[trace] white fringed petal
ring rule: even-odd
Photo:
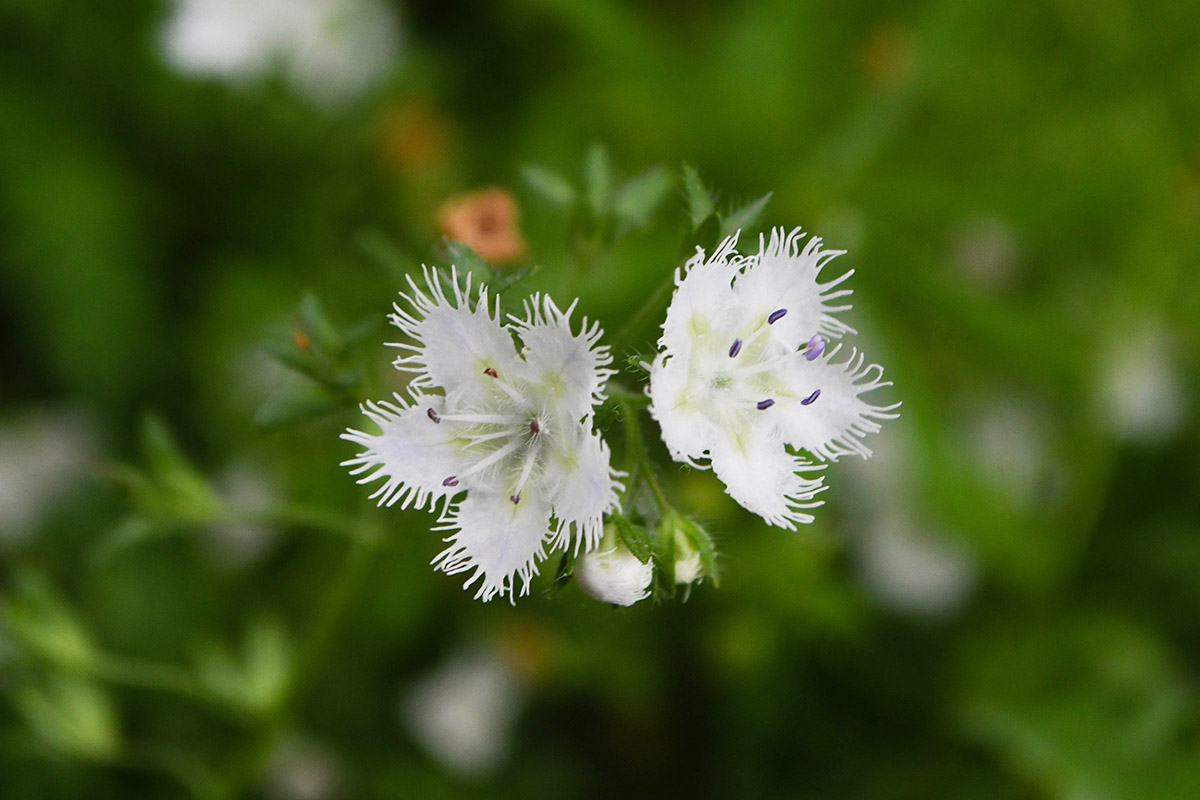
[[[588,552],[596,547],[603,533],[603,515],[618,508],[621,485],[617,479],[622,475],[610,467],[611,456],[608,447],[598,433],[588,433],[578,430],[573,440],[547,454],[545,464],[544,490],[560,526],[554,547],[572,548],[577,554],[581,548]]]
[[[659,424],[664,442],[675,461],[688,463],[697,468],[705,468],[699,461],[707,458],[710,446],[720,435],[720,429],[709,414],[711,410],[706,404],[707,388],[690,379],[687,356],[667,356],[659,354],[652,365],[647,395],[651,398],[650,414]]]
[[[811,523],[814,517],[806,511],[822,504],[812,499],[823,488],[821,479],[806,478],[801,474],[820,469],[791,454],[764,428],[742,430],[740,434],[724,437],[713,444],[711,458],[713,471],[726,487],[726,492],[742,506],[772,525],[794,530],[796,523]]]
[[[520,595],[528,594],[530,581],[538,571],[538,563],[546,557],[545,546],[550,535],[551,506],[544,498],[529,493],[514,504],[510,497],[476,489],[457,505],[449,508],[440,521],[442,525],[437,530],[451,533],[445,540],[450,546],[434,559],[435,567],[449,574],[472,573],[464,584],[465,589],[479,582],[474,597],[487,602],[497,595],[508,595],[515,603],[517,578],[521,580]]]
[[[874,406],[862,397],[877,388],[893,385],[883,379],[883,368],[877,364],[867,364],[864,355],[853,347],[847,360],[834,363],[834,359],[841,349],[839,345],[818,359],[811,361],[796,353],[786,377],[791,389],[791,397],[780,397],[770,411],[776,418],[782,439],[795,448],[806,450],[821,459],[835,461],[842,455],[870,456],[871,450],[861,441],[866,435],[879,432],[882,421],[896,418],[898,405]],[[806,406],[801,403],[817,389],[821,393]]]
[[[512,318],[518,334],[524,346],[522,372],[527,381],[541,385],[551,396],[547,399],[568,418],[579,419],[591,416],[593,406],[602,402],[605,382],[614,372],[606,367],[613,361],[608,347],[598,345],[601,332],[600,325],[583,318],[580,333],[572,334],[571,317],[576,306],[575,302],[564,311],[560,310],[549,296],[535,294],[525,305],[526,315],[525,319]]]
[[[401,508],[435,506],[438,501],[451,497],[462,489],[457,486],[446,486],[444,480],[466,471],[469,464],[455,445],[452,426],[434,422],[429,413],[440,415],[445,413],[445,398],[414,393],[410,403],[395,394],[395,402],[368,402],[361,407],[365,415],[379,427],[380,433],[375,435],[352,429],[342,434],[341,438],[367,448],[354,458],[342,462],[342,466],[348,466],[352,475],[363,475],[357,482],[364,485],[381,479],[385,482],[370,496],[381,505],[391,506],[402,500]]]
[[[830,261],[846,252],[821,249],[821,239],[813,236],[801,247],[803,236],[799,227],[786,234],[781,227],[772,230],[769,242],[760,236],[760,252],[748,259],[743,273],[736,281],[735,290],[741,302],[741,309],[747,319],[760,320],[781,309],[787,313],[774,324],[773,336],[794,351],[818,333],[830,339],[856,332],[834,315],[851,308],[850,304],[836,305],[837,301],[852,294],[851,290],[838,287],[854,273],[852,269],[825,283],[819,283],[819,277]]]
[[[423,389],[441,389],[446,395],[458,395],[470,402],[484,402],[493,389],[492,378],[485,370],[495,370],[497,374],[510,375],[519,361],[511,333],[498,322],[498,306],[490,308],[486,287],[480,287],[473,305],[471,300],[472,278],[468,273],[464,285],[460,284],[456,270],[452,270],[449,279],[453,292],[448,296],[437,269],[426,268],[424,273],[426,288],[422,289],[409,277],[410,292],[401,294],[405,304],[397,303],[389,319],[416,343],[402,343],[393,345],[408,353],[394,361],[398,369],[415,373],[412,384]]]
[[[730,287],[744,260],[733,252],[737,239],[737,234],[725,239],[711,257],[706,258],[704,250],[699,247],[695,256],[687,262],[682,270],[676,270],[675,279],[676,287],[664,323],[659,345],[673,354],[687,356],[694,347],[710,348],[718,346],[738,317],[736,308],[732,307]]]

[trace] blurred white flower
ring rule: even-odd
[[[283,740],[271,756],[264,780],[263,795],[271,800],[330,800],[343,796],[341,788],[343,781],[342,770],[334,753],[328,748],[312,740],[292,735]]]
[[[804,511],[821,504],[811,500],[822,487],[821,480],[802,476],[821,467],[787,451],[787,445],[804,450],[821,460],[835,460],[843,454],[871,455],[861,438],[880,429],[880,421],[895,418],[896,405],[881,407],[868,404],[861,396],[884,385],[882,369],[853,349],[847,359],[833,363],[841,344],[827,352],[825,340],[854,332],[834,315],[851,307],[832,305],[851,291],[837,288],[853,271],[822,284],[817,280],[824,266],[843,251],[821,250],[821,239],[813,237],[801,249],[801,230],[774,229],[756,256],[742,257],[735,252],[737,234],[726,239],[707,261],[702,249],[676,275],[676,286],[650,375],[651,412],[662,428],[663,438],[674,459],[703,469],[711,466],[733,499],[771,524],[791,529],[814,518]]]
[[[591,597],[602,602],[623,606],[630,606],[648,596],[653,574],[652,560],[642,563],[617,537],[611,523],[606,529],[606,534],[599,547],[581,556],[575,564],[573,577],[582,590]]]
[[[1103,361],[1101,381],[1101,403],[1111,429],[1123,440],[1145,443],[1157,443],[1167,440],[1177,433],[1188,415],[1188,402],[1175,362],[1172,343],[1168,335],[1160,329],[1149,327],[1118,342]]]
[[[460,652],[413,686],[403,697],[400,708],[402,722],[432,757],[445,767],[464,776],[478,778],[494,773],[506,761],[512,748],[514,729],[527,693],[526,686],[509,668],[494,649]]]
[[[951,259],[956,268],[971,282],[985,288],[994,289],[1010,284],[1016,275],[1020,252],[1013,228],[1001,218],[990,216],[983,216],[964,222],[953,235],[951,246]]]
[[[209,556],[218,566],[232,569],[243,568],[255,562],[268,552],[277,539],[278,532],[268,524],[245,521],[230,521],[210,526],[204,543]],[[237,462],[224,469],[217,479],[218,488],[225,502],[233,509],[250,513],[263,511],[280,504],[279,492],[264,469],[250,462]]]
[[[398,21],[392,8],[377,0],[174,0],[174,11],[161,30],[161,43],[165,59],[179,72],[199,76],[212,76],[233,81],[258,79],[278,69],[294,90],[318,104],[330,105],[362,95],[388,73],[396,61],[400,44]]]
[[[947,616],[958,610],[968,597],[977,579],[977,570],[974,562],[965,551],[952,546],[951,540],[938,537],[915,528],[901,516],[884,517],[859,543],[859,566],[865,586],[880,602],[905,612],[931,616]]]
[[[970,445],[966,449],[983,481],[1005,493],[1015,504],[1030,508],[1051,499],[1061,487],[1063,476],[1051,456],[1048,435],[1052,427],[1035,404],[1016,398],[995,398],[975,409],[968,421],[963,438]]]
[[[85,416],[73,411],[60,411],[46,414],[34,413],[0,425],[0,548],[17,545],[31,535],[44,514],[58,497],[85,474],[87,461],[95,455],[96,438],[93,428]]]
[[[450,532],[449,547],[434,560],[438,568],[450,574],[474,570],[463,588],[480,581],[475,597],[487,601],[498,594],[515,600],[517,575],[522,579],[521,595],[526,593],[548,545],[593,550],[603,533],[602,515],[617,506],[619,485],[606,443],[592,429],[594,406],[601,402],[611,360],[607,347],[598,345],[602,330],[584,319],[579,335],[570,331],[574,305],[561,312],[549,297],[535,295],[525,306],[526,317],[500,325],[498,298],[493,312],[484,286],[472,304],[470,275],[464,288],[452,271],[453,296],[448,299],[437,270],[426,269],[427,294],[410,279],[411,292],[404,296],[406,309],[397,304],[391,321],[417,343],[395,345],[412,353],[395,360],[396,368],[417,374],[409,386],[410,398],[364,405],[364,412],[383,432],[376,436],[350,429],[342,438],[368,448],[346,463],[362,484],[385,479],[373,495],[380,504],[423,507],[444,503],[440,530]],[[524,343],[520,354],[514,346],[514,332]]]

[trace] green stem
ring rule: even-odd
[[[646,324],[647,318],[662,304],[664,297],[674,288],[674,275],[673,273],[660,283],[636,312],[631,316],[629,320],[616,334],[613,347],[615,353],[622,354],[628,348],[634,338]]]
[[[221,698],[209,691],[187,670],[170,665],[110,654],[101,653],[96,656],[90,668],[90,673],[94,678],[115,685],[155,692],[176,695],[229,711],[229,705]]]
[[[629,401],[618,398],[617,402],[622,407],[627,451],[627,460],[631,466],[629,484],[626,490],[626,495],[632,490],[635,478],[640,469],[640,476],[649,488],[660,510],[666,513],[672,509],[649,461],[644,445],[640,423],[638,419],[639,407]]]

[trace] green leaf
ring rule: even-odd
[[[153,541],[159,540],[179,533],[183,530],[177,526],[173,526],[153,520],[139,514],[134,514],[125,518],[93,545],[90,556],[93,564],[102,564],[125,550]]]
[[[315,383],[307,382],[289,386],[266,400],[254,415],[255,423],[263,427],[274,427],[306,420],[336,409],[341,405],[340,401],[328,391]]]
[[[715,203],[711,194],[702,182],[698,173],[694,168],[688,165],[683,166],[683,181],[689,216],[693,231],[698,231],[705,222],[715,215]]]
[[[492,267],[467,244],[454,240],[446,239],[444,245],[449,263],[457,267],[460,273],[473,273],[477,279],[490,284],[493,273]]]
[[[647,563],[652,556],[652,547],[648,531],[644,527],[631,522],[620,514],[612,516],[620,539],[635,557],[642,563]]]
[[[731,211],[721,219],[720,232],[722,237],[728,236],[739,230],[749,228],[756,223],[772,197],[772,192],[767,194],[741,207]]]
[[[13,694],[14,705],[27,724],[44,742],[67,755],[88,760],[107,761],[117,757],[121,749],[121,739],[115,706],[107,693],[92,683],[78,678],[56,676],[45,680],[42,684],[21,686]]]
[[[704,219],[694,233],[694,242],[704,248],[706,252],[710,253],[714,250],[721,240],[720,229],[720,222],[719,218],[715,213]]]
[[[298,308],[298,318],[301,329],[309,336],[313,343],[325,353],[331,355],[339,354],[343,346],[343,342],[336,326],[330,318],[316,295],[310,292],[305,294],[302,298]]]
[[[644,225],[667,197],[674,185],[674,180],[668,171],[660,166],[656,166],[623,184],[616,192],[613,203],[613,210],[618,219],[628,226],[639,227]]]
[[[72,670],[88,670],[95,661],[95,648],[91,638],[78,615],[44,575],[32,571],[18,573],[13,590],[0,606],[0,628],[26,651],[59,667]]]
[[[526,185],[537,195],[552,205],[561,208],[567,209],[574,205],[577,199],[577,192],[568,181],[557,173],[543,167],[535,165],[526,165],[521,170],[521,176]]]
[[[595,216],[602,216],[607,211],[612,191],[613,177],[611,161],[607,151],[602,144],[596,143],[591,146],[585,156],[585,183],[588,202]]]

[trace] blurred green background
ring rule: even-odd
[[[1194,417],[1200,342],[1200,6],[1175,2],[796,2],[515,0],[509,3],[358,0],[0,0],[0,726],[0,798],[332,798],[457,797],[1200,798],[1200,439]],[[699,584],[685,601],[613,610],[569,587],[549,598],[553,564],[518,605],[481,604],[427,564],[442,549],[424,512],[375,511],[338,463],[354,452],[337,434],[359,420],[350,394],[398,389],[383,321],[406,269],[449,262],[437,214],[449,197],[490,185],[513,192],[527,249],[515,267],[542,266],[505,296],[546,288],[615,331],[691,249],[679,174],[693,164],[727,210],[774,191],[761,225],[802,226],[849,253],[834,266],[854,269],[856,343],[887,368],[904,413],[872,441],[875,459],[833,465],[816,523],[796,533],[769,528],[737,507],[711,475],[663,465],[669,492],[719,537],[723,585]],[[580,246],[577,221],[522,183],[523,167],[536,163],[580,184],[592,143],[604,145],[619,180],[660,165],[675,182],[659,212],[606,247]],[[311,337],[345,387],[320,389],[269,354],[307,352]],[[577,282],[566,266],[584,257],[591,269]],[[632,346],[651,349],[650,328]]]

